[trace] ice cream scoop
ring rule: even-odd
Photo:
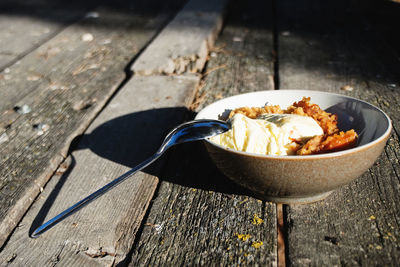
[[[225,147],[240,151],[268,155],[289,155],[294,153],[299,142],[304,142],[317,135],[323,135],[323,130],[314,119],[310,117],[291,114],[266,114],[261,116],[256,119],[251,119],[241,114],[235,114],[230,120],[232,129],[222,134],[210,138],[211,141]]]

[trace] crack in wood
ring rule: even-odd
[[[7,263],[11,263],[16,259],[17,255],[15,252],[14,254],[13,254],[7,259]]]
[[[333,244],[334,245],[338,245],[339,243],[339,239],[335,237],[327,236],[326,237],[325,235],[324,240]]]
[[[200,58],[199,55],[194,55],[190,56],[182,56],[174,58],[169,58],[166,66],[161,69],[161,72],[167,74],[183,74],[188,72],[193,73],[200,71],[197,67],[197,62]]]
[[[85,253],[86,255],[92,258],[102,258],[108,256],[116,257],[116,253],[114,252],[109,251],[105,250],[101,247],[98,249],[88,248],[87,252],[86,250]]]
[[[52,265],[53,267],[56,266],[60,261],[60,256],[65,247],[68,242],[67,241],[62,244],[60,249],[56,255],[55,254],[51,261],[54,264]]]

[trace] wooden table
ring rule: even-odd
[[[400,168],[399,162],[400,40],[397,26],[400,3],[380,1],[229,1],[191,1],[181,10],[186,1],[101,2],[49,4],[39,1],[1,2],[0,7],[0,110],[0,219],[0,265],[31,266],[68,265],[79,266],[120,265],[137,266],[218,265],[293,266],[350,265],[397,266],[400,262]],[[257,199],[222,175],[209,160],[202,143],[183,144],[170,150],[157,162],[123,183],[38,238],[33,240],[27,235],[37,226],[143,160],[154,152],[169,129],[183,121],[191,119],[203,107],[221,98],[249,91],[304,89],[332,92],[356,97],[378,106],[392,118],[394,130],[382,155],[372,167],[358,179],[336,191],[325,200],[305,205],[281,205]]]

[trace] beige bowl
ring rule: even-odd
[[[380,109],[366,102],[347,96],[323,92],[302,90],[277,90],[275,91],[262,91],[238,95],[220,100],[206,107],[198,113],[195,119],[217,119],[225,116],[234,108],[245,106],[262,106],[266,104],[279,105],[284,109],[296,101],[301,100],[303,96],[311,97],[311,102],[319,105],[322,109],[338,115],[339,129],[344,130],[355,129],[359,136],[358,143],[355,148],[332,153],[304,156],[270,156],[244,152],[228,149],[207,140],[205,141],[206,147],[213,161],[221,172],[238,184],[249,189],[261,198],[270,201],[282,203],[306,203],[316,201],[325,198],[335,189],[355,179],[365,172],[376,160],[382,152],[393,128],[389,117]]]

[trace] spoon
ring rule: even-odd
[[[208,120],[204,119],[202,120],[196,120],[187,122],[180,125],[175,128],[167,135],[158,151],[150,157],[127,172],[86,197],[51,219],[46,222],[36,229],[31,235],[32,238],[36,238],[67,217],[80,209],[96,198],[105,193],[113,187],[126,179],[149,165],[157,159],[169,148],[177,144],[205,139],[209,137],[217,135],[227,131],[230,129],[230,124],[226,122],[215,120]]]

